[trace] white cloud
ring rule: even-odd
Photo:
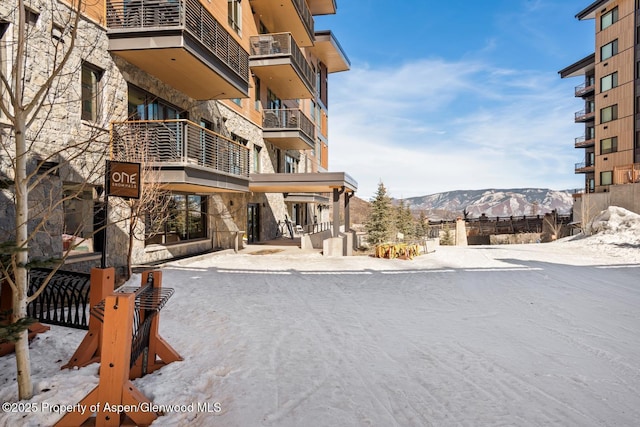
[[[393,197],[410,197],[458,189],[526,187],[546,187],[557,189],[580,187],[582,177],[573,173],[573,163],[579,160],[580,152],[573,148],[572,142],[583,130],[572,122],[573,112],[580,109],[580,104],[571,96],[574,82],[560,80],[556,73],[539,73],[496,68],[478,61],[447,62],[439,59],[413,61],[395,69],[354,68],[347,73],[332,76],[330,99],[330,170],[347,172],[359,182],[359,197],[369,198],[374,194],[381,179]]]

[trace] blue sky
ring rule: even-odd
[[[574,16],[590,4],[591,0],[451,0],[444,2],[425,0],[406,0],[399,2],[384,0],[337,0],[338,14],[316,18],[316,30],[331,29],[351,61],[351,71],[331,75],[329,81],[329,170],[347,172],[359,182],[358,196],[370,200],[382,180],[393,198],[406,198],[454,190],[538,187],[559,190],[583,187],[583,176],[574,174],[574,164],[583,160],[583,151],[574,148],[574,138],[584,134],[584,127],[573,122],[574,112],[583,109],[583,102],[573,96],[574,87],[582,82],[580,78],[560,79],[557,71],[594,52],[594,20],[578,21]]]

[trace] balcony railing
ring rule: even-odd
[[[198,0],[137,0],[133,1],[107,0],[107,27],[120,33],[129,31],[134,32],[141,32],[171,30],[185,30],[194,37],[208,50],[233,70],[245,81],[249,81],[248,54],[231,35],[204,7]]]
[[[294,0],[293,2],[297,11],[309,33],[310,34],[314,34],[314,20],[310,10],[307,4],[306,0]]]
[[[594,170],[594,164],[590,162],[589,163],[584,161],[583,162],[577,163],[575,165],[575,173],[583,173],[590,172]]]
[[[263,130],[300,130],[313,141],[315,141],[315,126],[312,121],[305,116],[300,109],[281,109],[277,110],[271,109],[263,110]]]
[[[577,97],[581,97],[595,90],[595,83],[593,82],[585,82],[575,87],[575,96]]]
[[[275,33],[273,34],[265,34],[251,37],[250,42],[251,46],[250,55],[253,58],[261,58],[290,56],[292,62],[304,79],[307,86],[315,91],[316,79],[316,75],[290,33]]]
[[[134,144],[138,153],[142,153],[144,161],[152,163],[175,163],[200,166],[227,174],[245,177],[249,177],[249,149],[216,133],[187,120],[169,120],[165,121],[138,121],[116,122],[112,123],[111,149],[115,153],[127,153]]]
[[[595,118],[595,111],[588,111],[585,109],[586,110],[582,110],[575,113],[575,121],[577,122],[581,122],[589,120]]]
[[[590,139],[586,139],[586,136],[582,136],[575,138],[575,148],[580,148],[589,147],[594,145],[595,141],[593,137],[590,137]]]

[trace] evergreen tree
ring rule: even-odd
[[[400,204],[396,207],[395,220],[396,230],[404,236],[404,241],[409,241],[413,239],[415,235],[415,230],[414,219],[410,209],[409,205],[405,205],[404,200],[400,200]]]
[[[371,208],[365,224],[365,228],[368,234],[367,241],[374,246],[390,240],[393,229],[393,218],[392,220],[393,209],[390,198],[387,194],[387,190],[381,181],[378,186],[378,190],[374,198],[370,200]]]
[[[426,237],[428,233],[429,227],[428,220],[424,211],[420,211],[419,216],[415,222],[415,237],[418,239],[422,239]]]

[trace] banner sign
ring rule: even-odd
[[[139,199],[141,190],[140,173],[140,163],[107,161],[107,171],[106,188],[107,196],[114,196],[131,199]]]

